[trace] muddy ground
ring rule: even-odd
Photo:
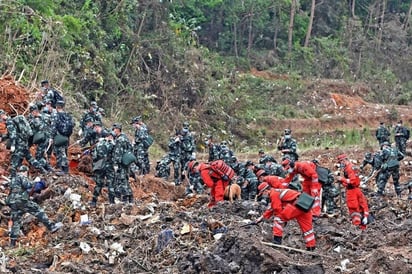
[[[373,179],[364,189],[375,221],[363,232],[351,225],[345,203],[336,216],[319,218],[314,224],[317,240],[317,249],[312,253],[306,252],[301,234],[296,222],[292,221],[287,224],[283,240],[284,247],[273,247],[266,244],[272,240],[272,221],[266,221],[256,226],[240,227],[261,215],[264,209],[259,203],[251,201],[236,201],[232,204],[225,202],[211,209],[207,209],[208,194],[185,197],[185,185],[175,186],[170,182],[147,175],[131,181],[136,201],[131,205],[118,204],[110,206],[107,202],[107,191],[103,193],[96,208],[91,208],[87,205],[91,198],[94,183],[87,169],[72,161],[70,174],[59,177],[52,174],[42,177],[49,185],[47,192],[39,199],[42,207],[53,221],[61,221],[65,227],[52,235],[32,216],[25,214],[21,236],[17,247],[9,248],[8,225],[9,209],[4,205],[1,210],[0,231],[0,272],[31,273],[328,273],[412,273],[411,201],[407,200],[408,192],[405,188],[401,199],[395,198],[393,187],[390,182],[387,187],[388,193],[384,198],[376,198],[372,195],[375,190]],[[323,149],[302,152],[301,160],[319,159],[322,164],[332,169],[338,154],[344,152],[359,164],[366,149],[354,147],[346,150],[334,149]],[[9,153],[2,143],[0,149],[0,175],[7,176]],[[408,156],[402,163],[401,171],[402,175],[401,182],[405,185],[410,179],[412,157]],[[6,182],[0,180],[1,200],[7,196],[8,190]],[[75,160],[81,152],[80,148],[72,147],[70,157]],[[238,155],[241,160],[257,160],[255,154]],[[205,154],[199,154],[200,159],[205,159]],[[23,103],[21,110],[27,107]],[[349,111],[346,107],[341,111]]]

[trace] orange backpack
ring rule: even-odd
[[[221,179],[225,181],[230,181],[234,178],[235,174],[234,170],[227,164],[222,160],[216,160],[209,163],[209,164],[212,170],[221,178],[218,179]]]

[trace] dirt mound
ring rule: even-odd
[[[13,76],[8,75],[0,79],[0,109],[4,110],[12,116],[20,114],[24,114],[28,112],[29,98],[29,94],[25,87],[16,82]]]

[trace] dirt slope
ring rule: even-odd
[[[25,215],[19,246],[12,249],[8,247],[8,208],[3,206],[0,222],[0,243],[1,249],[0,272],[33,273],[37,272],[46,273],[276,273],[412,273],[411,202],[407,200],[407,190],[404,191],[402,200],[395,198],[393,187],[389,182],[387,196],[379,199],[372,197],[375,187],[371,181],[364,190],[368,198],[370,208],[375,220],[364,233],[350,225],[348,213],[344,204],[340,213],[336,217],[319,219],[314,224],[317,240],[317,250],[312,254],[305,253],[303,240],[296,222],[289,222],[285,230],[283,245],[295,249],[275,248],[264,244],[271,241],[272,222],[267,221],[257,226],[242,227],[240,226],[258,217],[265,208],[257,202],[237,201],[233,204],[226,202],[211,209],[207,209],[208,194],[184,197],[184,185],[176,187],[171,183],[148,175],[131,181],[136,200],[133,205],[108,205],[105,190],[97,208],[88,208],[94,183],[88,172],[87,161],[84,157],[81,162],[71,165],[70,175],[59,177],[52,175],[44,177],[49,186],[47,194],[41,204],[52,220],[64,222],[63,229],[51,235],[36,219]],[[325,114],[332,118],[309,121],[291,121],[295,124],[301,122],[303,128],[333,129],[364,122],[375,123],[381,117],[385,117],[387,107],[369,104],[356,95],[350,96],[345,89],[319,96],[319,102],[325,102]],[[353,161],[360,161],[365,151],[362,147],[349,150],[336,149],[304,151],[300,157],[305,160],[319,158],[322,164],[333,169],[336,155],[345,151]],[[0,148],[0,165],[3,169],[1,175],[7,175],[9,155],[3,144]],[[402,164],[402,185],[408,181],[412,166],[408,156]],[[77,146],[70,149],[70,158],[77,159],[81,151]],[[3,200],[7,195],[8,190],[6,182],[1,182]],[[239,158],[256,160],[252,154],[239,155]],[[332,108],[329,101],[333,99],[336,104]],[[205,155],[200,154],[199,159],[205,159]],[[410,121],[410,116],[405,117],[404,121]],[[22,110],[28,106],[23,104]]]

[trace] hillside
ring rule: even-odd
[[[8,216],[7,206],[2,208],[0,244],[2,248],[1,272],[32,273],[36,272],[57,273],[315,273],[410,273],[412,269],[411,233],[411,202],[407,200],[407,189],[404,190],[402,199],[395,198],[392,185],[388,184],[388,195],[383,199],[372,198],[375,186],[370,181],[364,190],[375,220],[363,234],[348,222],[348,213],[344,204],[338,215],[317,220],[314,225],[318,243],[315,253],[306,253],[298,226],[293,220],[287,225],[283,243],[285,247],[275,248],[264,244],[271,241],[272,222],[268,221],[257,226],[241,227],[245,223],[256,218],[263,209],[259,202],[237,201],[233,204],[227,202],[212,209],[206,207],[208,194],[184,197],[185,184],[177,187],[170,182],[147,175],[136,180],[130,179],[136,200],[133,205],[108,205],[106,191],[101,198],[97,208],[89,208],[88,204],[94,184],[90,174],[78,170],[85,159],[77,166],[72,164],[69,175],[60,177],[52,174],[44,178],[49,186],[47,194],[40,198],[41,204],[52,220],[64,222],[63,229],[52,235],[44,227],[29,215],[24,218],[22,236],[18,247],[9,249],[7,236]],[[303,105],[316,105],[322,115],[318,118],[278,120],[268,127],[270,131],[291,127],[298,141],[306,136],[341,131],[355,127],[374,128],[382,118],[392,122],[400,118],[410,125],[412,114],[406,107],[372,104],[362,98],[368,91],[368,87],[353,87],[340,81],[323,80],[307,84],[313,87],[312,97],[303,99]],[[301,152],[301,158],[305,160],[316,158],[324,165],[333,169],[337,154],[344,152],[354,161],[359,162],[366,150],[377,150],[375,143],[369,147],[360,144],[350,147],[315,147]],[[26,108],[30,98],[26,89],[11,78],[0,79],[0,107],[11,111],[15,108],[20,113]],[[7,176],[9,153],[3,142],[0,147],[0,175]],[[409,155],[402,163],[402,185],[407,184],[412,168]],[[239,154],[241,160],[257,160],[255,151]],[[75,146],[70,149],[70,159],[77,159],[82,150]],[[3,181],[3,199],[7,194],[7,182]],[[396,119],[391,119],[394,108],[399,115]],[[205,153],[199,153],[198,159],[206,159]],[[280,158],[276,151],[270,150],[276,158]],[[19,100],[17,94],[21,94],[25,100]],[[89,221],[80,222],[87,215]],[[152,157],[152,168],[157,159]]]

